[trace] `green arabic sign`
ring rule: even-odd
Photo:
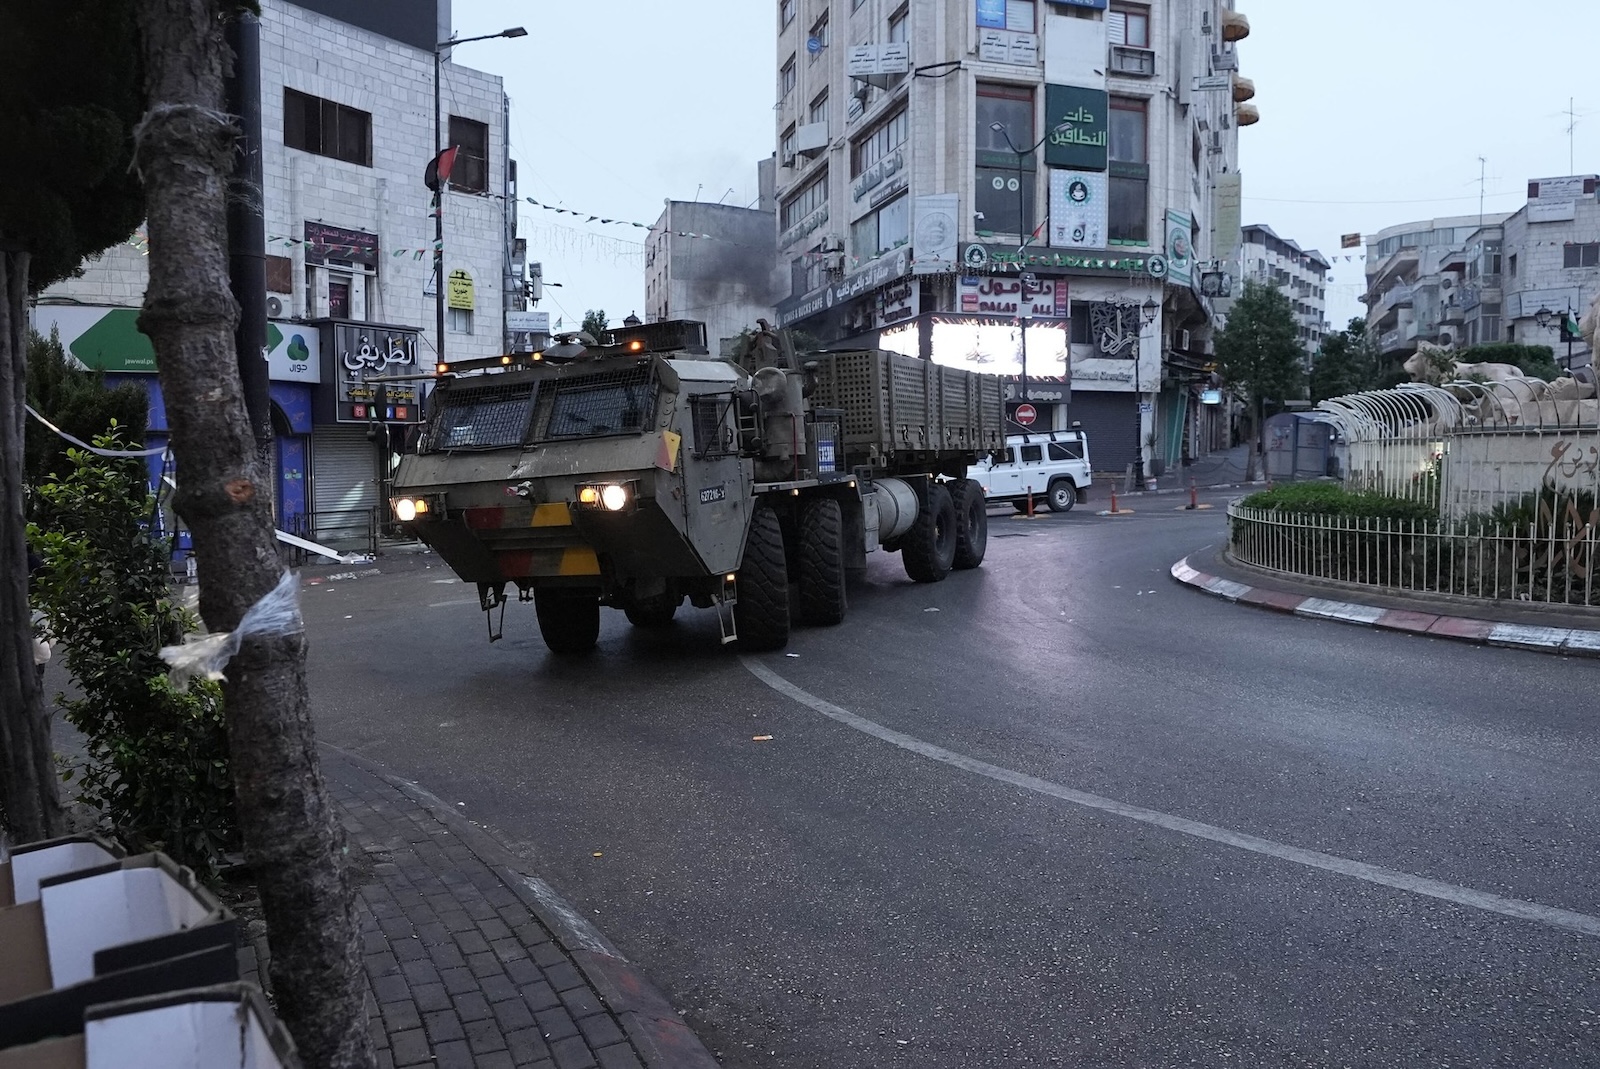
[[[1053,166],[1103,172],[1107,166],[1109,100],[1107,91],[1073,86],[1047,84],[1046,89],[1046,130],[1050,131],[1045,140],[1044,151],[1046,163]]]

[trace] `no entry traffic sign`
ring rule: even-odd
[[[1024,403],[1017,406],[1013,415],[1013,420],[1018,424],[1025,427],[1030,426],[1035,422],[1037,415],[1036,409],[1030,403]]]

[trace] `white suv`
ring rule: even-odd
[[[1011,502],[1018,511],[1027,511],[1029,496],[1054,512],[1068,512],[1088,491],[1092,482],[1087,440],[1082,430],[1075,429],[1008,436],[1002,449],[981,461],[968,472],[982,486],[988,502]]]

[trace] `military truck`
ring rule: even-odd
[[[984,489],[966,476],[968,467],[1003,443],[1001,380],[887,352],[863,350],[796,355],[786,336],[760,325],[734,360],[710,356],[702,323],[675,320],[618,330],[602,340],[567,334],[545,352],[439,365],[428,419],[416,446],[397,466],[390,503],[396,521],[437,552],[462,580],[476,585],[492,642],[500,636],[508,589],[533,602],[543,640],[557,654],[586,653],[597,641],[602,605],[618,609],[642,629],[666,626],[683,603],[717,610],[721,639],[755,651],[781,648],[794,622],[837,625],[848,611],[847,578],[864,573],[871,551],[899,551],[909,578],[928,583],[982,563],[988,538]]]

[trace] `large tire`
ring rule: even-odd
[[[955,507],[949,491],[944,485],[930,481],[918,517],[902,540],[902,559],[907,574],[914,582],[941,582],[953,568],[957,545],[957,520]]]
[[[953,503],[957,519],[957,546],[952,566],[957,569],[970,569],[978,567],[985,557],[988,531],[987,503],[982,486],[974,480],[968,479],[951,484]]]
[[[552,652],[563,655],[576,655],[590,652],[597,643],[600,625],[600,609],[597,592],[557,587],[535,590],[535,607],[541,634],[546,645]]]
[[[1070,511],[1077,502],[1077,491],[1070,479],[1062,478],[1050,484],[1046,499],[1046,503],[1050,511],[1059,513]]]
[[[766,506],[757,506],[752,519],[743,560],[737,574],[734,618],[739,644],[742,649],[756,651],[780,649],[787,644],[790,628],[789,590],[781,525],[775,512]]]
[[[681,595],[664,594],[653,597],[638,600],[626,606],[624,610],[626,616],[632,625],[645,629],[659,629],[668,626],[672,621],[681,602]]]
[[[846,580],[843,540],[844,523],[841,505],[836,499],[818,497],[807,500],[801,506],[798,555],[799,616],[804,623],[825,626],[838,624],[844,619],[847,608]]]

